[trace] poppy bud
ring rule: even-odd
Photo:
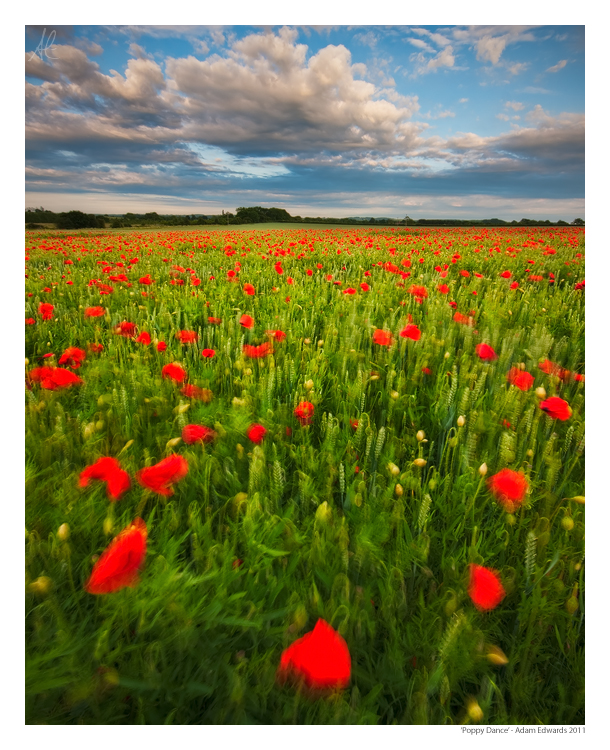
[[[99,420],[95,423],[95,427],[96,431],[100,431],[104,429],[105,425],[105,423],[103,420]]]
[[[483,712],[479,705],[475,699],[470,699],[467,705],[467,713],[470,720],[476,722],[480,722],[483,718]]]
[[[180,402],[180,404],[176,407],[173,410],[175,414],[184,414],[190,407],[190,403],[186,403]]]
[[[236,494],[233,502],[238,510],[242,507],[241,506],[247,504],[248,494],[244,492],[240,492]]]
[[[309,391],[313,388],[314,384],[313,380],[312,379],[308,379],[304,384],[306,390]]]
[[[70,534],[70,526],[66,523],[60,524],[57,534],[57,536],[60,541],[65,541],[69,538]]]
[[[395,493],[397,497],[401,497],[403,494],[403,489],[401,484],[396,484],[395,489]]]
[[[578,601],[577,597],[573,595],[566,601],[566,609],[571,616],[579,609]]]
[[[419,430],[416,435],[417,440],[418,442],[422,442],[425,438],[425,433],[423,430]]]
[[[561,522],[562,527],[567,531],[571,531],[574,527],[574,520],[569,516],[564,516],[564,517]]]
[[[449,352],[445,352],[444,358],[447,359],[450,357],[450,353]]]
[[[113,520],[111,517],[107,517],[104,519],[103,526],[103,530],[106,535],[110,535],[112,533],[113,529]]]
[[[175,437],[177,438],[170,439],[166,444],[166,449],[172,449],[180,443],[182,439],[181,437]]]
[[[239,459],[243,459],[244,453],[244,448],[241,444],[237,443],[236,449],[237,455]]]
[[[25,358],[25,366],[27,367],[29,364],[29,359],[27,358]]]
[[[423,468],[425,466],[427,462],[424,458],[418,458],[413,461],[413,465],[414,465],[419,468]]]
[[[585,504],[585,496],[575,496],[571,498],[569,498],[573,501],[578,503],[579,504]]]
[[[516,517],[512,514],[507,514],[506,518],[506,522],[510,525],[512,526],[513,525],[516,523]]]
[[[483,477],[487,474],[488,468],[486,463],[483,463],[479,468],[479,470],[478,470],[481,477]]]
[[[318,344],[317,342],[318,347],[322,347],[324,343],[324,340],[318,340]]]
[[[507,664],[509,660],[504,653],[499,647],[492,645],[488,645],[486,651],[486,655],[489,662],[497,666],[503,666]]]
[[[526,453],[527,456],[531,458],[534,454],[532,449],[528,449],[528,451]]]
[[[546,390],[541,386],[537,388],[536,387],[535,394],[539,399],[545,399],[547,394],[546,395]]]
[[[328,506],[328,502],[324,501],[321,505],[319,505],[316,511],[315,516],[316,521],[323,523],[329,522],[331,519],[332,512],[330,507]]]
[[[465,417],[461,415],[460,415],[457,420],[457,423],[458,427],[463,427],[465,423]]]
[[[311,339],[309,338],[305,338],[304,340],[304,344],[309,344],[311,343]]]
[[[91,422],[85,425],[84,424],[82,431],[83,437],[86,441],[87,440],[94,434],[95,430],[95,422]]]
[[[41,576],[31,583],[28,588],[31,593],[37,594],[41,596],[44,596],[50,592],[52,585],[52,581],[49,577],[45,576]]]
[[[233,406],[240,407],[245,406],[246,403],[245,400],[237,397],[234,397],[232,401]]]
[[[400,468],[393,463],[391,462],[387,464],[387,468],[392,475],[393,476],[397,476],[400,472]]]
[[[392,400],[397,400],[399,397],[399,393],[396,391],[391,391],[390,394],[390,398],[391,396]]]

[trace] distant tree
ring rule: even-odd
[[[71,229],[94,228],[105,228],[105,222],[92,214],[86,214],[80,211],[74,211],[59,213],[54,221],[58,229]]]
[[[585,221],[584,220],[580,218],[576,218],[572,223],[572,225],[577,226],[583,226],[585,225]]]

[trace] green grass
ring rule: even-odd
[[[461,724],[473,698],[489,724],[584,723],[584,506],[568,499],[584,494],[584,383],[543,373],[537,365],[546,358],[575,373],[584,372],[584,292],[573,290],[582,275],[583,230],[420,230],[415,233],[278,226],[267,238],[258,225],[238,231],[120,231],[75,238],[34,234],[27,237],[26,317],[38,321],[26,329],[26,372],[46,362],[42,355],[98,341],[105,347],[76,370],[84,385],[51,392],[34,383],[26,394],[26,723],[62,724],[359,724]],[[312,699],[296,686],[277,684],[276,672],[283,649],[310,630],[321,616],[345,638],[353,661],[350,686],[332,696]],[[148,524],[148,550],[138,586],[95,597],[83,591],[96,555],[139,514]],[[169,500],[143,490],[134,479],[135,471],[176,451],[187,459],[190,471]],[[101,456],[115,456],[132,479],[132,488],[118,503],[109,504],[102,482],[80,491],[78,474]],[[506,467],[524,472],[531,489],[522,507],[510,515],[494,501],[478,469],[485,461],[489,476]],[[467,594],[470,563],[497,569],[507,595],[494,611],[478,612]],[[160,379],[163,364],[181,361],[192,383],[213,390],[211,403],[189,402],[173,383]],[[112,282],[113,294],[101,296],[88,281],[108,278],[96,261],[127,262],[137,255],[139,260],[127,274],[133,286]],[[165,354],[112,333],[123,319],[169,344]],[[188,423],[213,427],[219,436],[211,445],[168,445]],[[551,420],[540,410],[537,386],[569,402],[573,413],[568,421]],[[241,344],[265,342],[268,328],[286,332],[268,359],[246,360]],[[506,372],[520,362],[535,378],[534,388],[524,393],[506,383]],[[171,285],[171,264],[195,269],[199,287]],[[292,410],[303,399],[315,405],[313,424],[301,427]],[[252,445],[245,434],[253,422],[269,430],[261,447]],[[423,334],[418,342],[399,337],[409,314]],[[497,361],[481,362],[474,349],[481,340],[497,350]],[[465,315],[474,309],[474,328],[454,322],[450,299]],[[282,258],[283,276],[276,274],[270,244],[295,252]],[[198,331],[197,346],[180,346],[174,334],[183,329]],[[390,348],[371,342],[376,327],[393,332]],[[37,311],[41,300],[55,304],[53,321],[42,321]],[[407,292],[412,283],[425,286],[430,296],[420,304]],[[107,317],[84,319],[84,306],[106,305]],[[490,646],[500,648],[509,662],[499,666],[486,657]],[[372,263],[389,261],[412,275],[405,279]],[[45,595],[31,584],[44,575],[53,583]],[[252,332],[239,326],[242,312],[256,319]],[[544,281],[528,281],[526,258]],[[225,278],[239,260],[239,284]],[[150,288],[137,285],[146,272],[156,281]],[[70,538],[62,542],[57,529],[67,522]],[[244,282],[255,284],[256,296],[243,295]],[[202,348],[216,349],[211,361],[199,356]],[[449,296],[436,291],[440,281],[450,284]],[[238,252],[229,258],[223,252],[228,242]],[[209,325],[208,315],[223,318],[221,325]],[[433,267],[448,264],[444,280]],[[508,281],[498,275],[508,267],[514,276]],[[330,516],[315,511],[326,501]]]

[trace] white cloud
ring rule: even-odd
[[[523,103],[515,101],[506,101],[504,106],[513,110],[514,111],[519,111],[523,109],[525,105]]]
[[[557,72],[566,66],[567,62],[567,60],[562,60],[557,63],[557,64],[549,68],[544,72],[555,73]]]
[[[500,113],[496,115],[496,118],[504,121],[508,121],[510,120],[509,116],[503,113]]]
[[[467,98],[461,98],[459,101],[459,103],[465,103],[469,101],[469,99]]]
[[[434,53],[435,49],[422,40],[410,38],[406,40],[417,48],[430,53]]]

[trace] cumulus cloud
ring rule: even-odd
[[[504,106],[506,107],[504,108],[509,108],[515,111],[519,111],[523,109],[525,105],[523,103],[515,101],[506,101]]]
[[[567,62],[567,60],[562,60],[557,63],[557,64],[549,68],[544,72],[555,73],[557,72],[566,66]]]

